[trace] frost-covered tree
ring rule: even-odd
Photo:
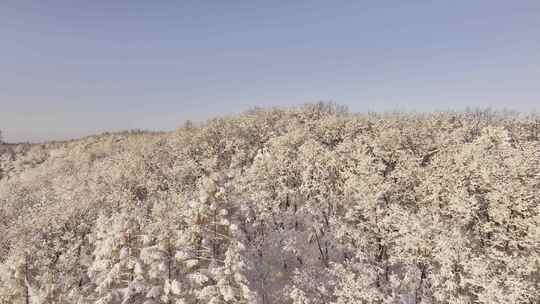
[[[118,303],[136,303],[144,298],[145,282],[136,274],[137,266],[141,263],[139,256],[141,245],[141,224],[145,216],[136,210],[122,210],[109,215],[101,214],[96,221],[96,229],[92,237],[92,242],[94,246],[93,262],[87,270],[93,287],[86,299],[97,303],[109,304]]]

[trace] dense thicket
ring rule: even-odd
[[[334,105],[318,104],[291,109],[255,110],[236,117],[214,119],[199,127],[189,123],[173,133],[155,134],[140,132],[97,136],[64,143],[3,146],[0,153],[0,303],[297,303],[540,303],[540,124],[539,119],[488,112],[413,114],[351,114]]]

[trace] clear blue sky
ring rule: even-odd
[[[463,109],[467,106],[505,108],[523,111],[538,110],[540,103],[540,1],[236,1],[46,1],[2,0],[0,5],[0,128],[8,141],[36,141],[77,137],[103,131],[135,128],[172,130],[186,119],[202,120],[213,116],[240,112],[254,106],[293,105],[321,100],[331,100],[348,106],[353,111],[382,111],[391,110],[428,111],[436,109]]]

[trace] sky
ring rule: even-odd
[[[461,110],[471,107],[518,110],[524,112],[540,110],[540,1],[413,1],[136,1],[54,1],[1,0],[0,5],[0,128],[6,141],[15,142],[69,139],[107,131],[131,129],[173,130],[186,120],[201,121],[212,117],[239,113],[254,107],[293,106],[315,101],[331,101],[347,106],[352,112]]]

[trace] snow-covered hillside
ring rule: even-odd
[[[540,303],[540,120],[488,112],[413,114],[352,114],[334,105],[316,104],[290,109],[253,110],[242,115],[211,120],[201,126],[188,124],[172,133],[135,132],[100,135],[72,141],[34,145],[3,145],[0,149],[0,304],[31,303],[202,303],[293,303],[297,304],[364,303]]]

